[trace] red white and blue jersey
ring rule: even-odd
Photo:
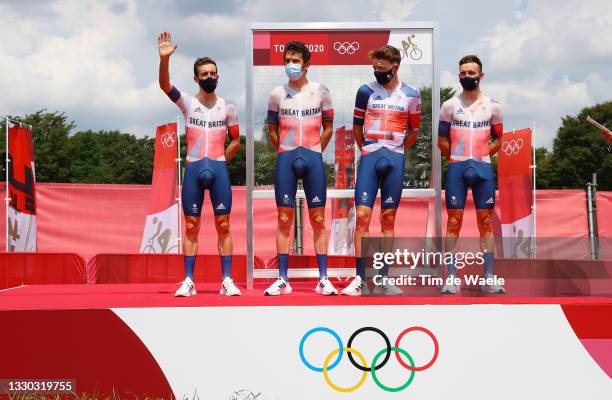
[[[179,107],[183,114],[185,122],[187,141],[187,162],[191,162],[206,158],[221,161],[225,161],[225,144],[227,133],[232,139],[239,138],[239,130],[237,110],[234,104],[217,96],[217,100],[212,108],[207,108],[195,97],[180,91],[173,86],[168,95],[173,102]]]
[[[471,159],[480,162],[490,163],[489,142],[490,137],[499,138],[503,135],[503,123],[502,112],[500,103],[486,96],[482,99],[474,112],[469,111],[469,106],[464,104],[459,97],[455,96],[443,103],[440,114],[439,129],[439,137],[449,137],[450,143],[450,162],[459,162]]]
[[[390,94],[379,82],[374,81],[360,87],[356,96],[354,115],[354,124],[363,126],[364,139],[361,152],[364,155],[385,147],[392,151],[404,154],[404,142],[407,132],[420,131],[420,120],[421,102],[420,93],[417,89],[402,82]]]
[[[332,122],[334,115],[331,96],[327,86],[318,83],[310,82],[299,91],[294,90],[287,84],[279,86],[273,89],[268,99],[268,123],[279,125],[279,143],[278,152],[289,151],[300,146],[321,153],[321,129],[323,120]]]

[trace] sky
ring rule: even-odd
[[[0,115],[22,115],[42,109],[65,112],[80,130],[116,129],[141,136],[153,134],[155,125],[176,118],[177,109],[159,89],[157,39],[159,32],[170,31],[179,46],[171,61],[171,80],[180,89],[195,93],[197,88],[192,80],[193,59],[207,54],[217,61],[221,75],[217,92],[238,105],[241,123],[245,122],[245,57],[247,33],[251,22],[346,22],[437,21],[440,29],[439,69],[442,86],[460,88],[457,77],[457,59],[466,54],[478,54],[483,61],[485,76],[481,87],[486,94],[503,104],[505,130],[520,129],[536,122],[536,145],[550,147],[564,116],[577,114],[582,108],[612,99],[612,3],[607,0],[530,1],[526,0],[419,1],[395,0],[354,0],[350,1],[302,0],[287,3],[265,0],[132,1],[128,0],[89,1],[0,1],[0,94]]]

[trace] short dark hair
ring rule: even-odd
[[[368,53],[368,56],[371,60],[376,59],[383,59],[388,61],[392,63],[396,63],[399,65],[401,62],[401,56],[400,51],[395,47],[390,45],[386,45],[380,48],[372,50]]]
[[[284,47],[283,60],[288,52],[293,52],[301,54],[303,59],[304,63],[308,63],[311,57],[311,53],[305,43],[298,41],[291,41],[286,43]]]
[[[466,55],[459,60],[459,66],[460,66],[467,63],[475,63],[479,66],[481,73],[482,71],[482,63],[478,56],[474,55]]]
[[[198,67],[204,65],[211,64],[215,66],[215,71],[218,72],[217,64],[216,63],[212,58],[208,57],[203,57],[196,60],[195,59],[193,70],[194,68],[194,76],[198,77]]]

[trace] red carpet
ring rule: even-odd
[[[41,285],[24,286],[0,291],[0,310],[78,309],[90,309],[144,307],[208,307],[231,306],[331,306],[376,305],[443,304],[581,304],[612,303],[612,297],[522,297],[499,295],[476,296],[477,290],[463,290],[463,296],[446,296],[436,295],[434,288],[427,288],[427,292],[418,297],[407,296],[377,297],[318,296],[314,292],[314,283],[306,282],[296,282],[293,287],[295,292],[291,295],[274,297],[262,296],[265,285],[257,286],[255,290],[249,291],[243,290],[243,297],[225,297],[218,294],[219,284],[202,284],[197,286],[199,295],[188,298],[175,298],[173,295],[178,285],[165,283],[157,284],[85,284]]]

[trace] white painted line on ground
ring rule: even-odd
[[[22,285],[18,286],[9,288],[1,289],[0,288],[0,292],[7,291],[15,289],[23,288],[27,286],[28,285]]]

